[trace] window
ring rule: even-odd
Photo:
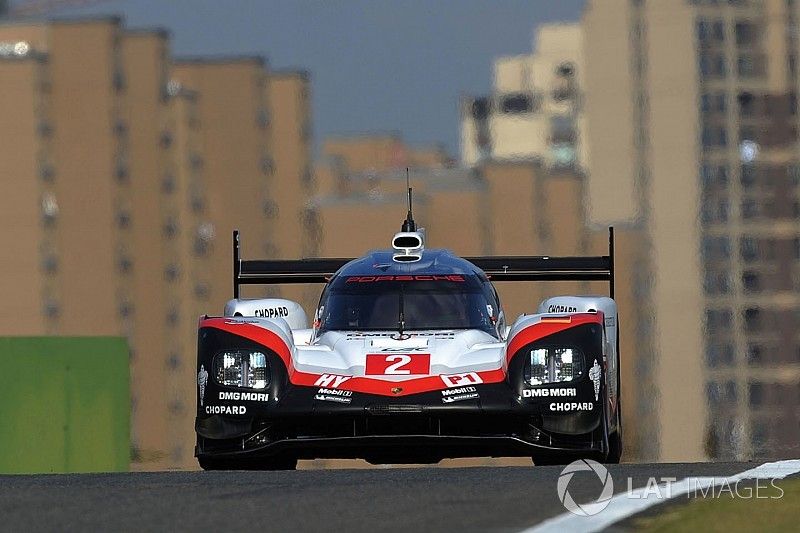
[[[742,283],[743,287],[746,292],[756,292],[760,291],[761,287],[760,277],[758,273],[754,271],[745,271],[742,275]]]
[[[720,43],[724,41],[724,26],[722,20],[711,20],[700,19],[697,23],[697,37],[699,42],[703,45],[707,46],[716,43]]]
[[[261,157],[260,164],[260,168],[261,172],[265,175],[270,176],[274,173],[275,167],[274,161],[272,157],[267,155]]]
[[[747,349],[747,360],[749,364],[756,364],[760,363],[763,357],[763,346],[757,343],[749,343]]]
[[[745,236],[740,239],[740,256],[744,261],[751,262],[759,258],[759,248],[757,240],[754,238],[749,236]]]
[[[127,299],[124,299],[118,303],[118,313],[121,318],[128,318],[133,314],[134,308],[133,304]]]
[[[752,46],[756,43],[759,33],[757,25],[751,22],[739,21],[734,25],[734,32],[736,45],[741,47]]]
[[[501,112],[508,114],[527,113],[533,111],[533,105],[531,95],[524,93],[516,93],[504,96],[501,98]]]
[[[713,237],[705,236],[702,241],[702,255],[704,260],[711,260],[726,259],[730,257],[731,253],[730,239],[727,237]]]
[[[750,141],[756,141],[756,128],[751,125],[744,124],[740,126],[739,133],[739,142]]]
[[[162,227],[162,232],[165,238],[171,239],[176,236],[178,232],[179,228],[176,218],[171,216],[166,218]]]
[[[46,253],[42,259],[42,268],[43,272],[49,275],[57,274],[58,268],[58,259],[55,253],[51,251],[51,252]]]
[[[705,114],[719,113],[724,114],[727,108],[727,99],[725,93],[703,93],[701,96],[701,111]]]
[[[753,78],[765,76],[765,58],[762,56],[755,56],[752,54],[740,54],[737,59],[737,72],[740,78]]]
[[[725,332],[732,327],[732,312],[727,309],[718,310],[716,309],[708,309],[706,312],[706,327],[709,334]]]
[[[120,229],[126,229],[130,227],[131,221],[131,214],[129,210],[123,209],[118,210],[116,215],[117,227]]]
[[[747,92],[743,92],[738,95],[737,99],[739,103],[739,110],[740,116],[745,117],[750,117],[755,115],[758,101],[756,97],[751,93]]]
[[[471,112],[472,116],[475,120],[483,120],[487,118],[491,111],[490,104],[490,100],[486,97],[481,97],[473,100],[471,108]]]
[[[727,62],[723,53],[715,53],[701,52],[699,59],[699,69],[702,76],[708,78],[723,78],[727,73]]]
[[[727,132],[724,126],[715,125],[711,126],[707,125],[702,129],[702,143],[704,148],[721,147],[727,146]]]
[[[256,125],[261,129],[265,129],[269,126],[270,122],[270,115],[268,110],[264,109],[260,109],[256,115]]]
[[[168,130],[164,130],[159,137],[159,146],[164,149],[168,148],[172,145],[173,139],[172,133]]]
[[[167,266],[164,271],[164,279],[168,282],[174,282],[179,279],[180,275],[180,268],[174,263]]]
[[[752,187],[756,184],[757,180],[757,170],[755,165],[749,164],[745,164],[741,166],[741,170],[740,181],[743,188],[748,189]]]
[[[279,209],[278,203],[272,199],[268,199],[263,202],[262,209],[263,214],[267,219],[272,219],[278,216]]]
[[[725,385],[725,397],[726,401],[730,402],[734,402],[737,398],[737,389],[735,381],[727,381]]]
[[[175,175],[171,173],[167,173],[162,179],[162,185],[161,189],[164,194],[170,194],[174,192],[177,186],[177,181]]]
[[[745,330],[749,332],[756,332],[761,330],[762,324],[762,313],[760,309],[756,308],[749,308],[744,311]]]
[[[759,382],[751,382],[749,385],[749,399],[751,407],[757,407],[762,405],[764,400],[764,391],[763,384]]]

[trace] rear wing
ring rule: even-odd
[[[492,281],[607,281],[609,285],[609,296],[614,298],[614,227],[609,227],[608,255],[600,256],[565,257],[533,256],[498,256],[464,257],[486,273]],[[319,283],[325,283],[352,258],[331,258],[288,260],[242,260],[240,256],[239,233],[237,229],[233,233],[233,280],[234,298],[239,298],[240,285],[263,284]]]

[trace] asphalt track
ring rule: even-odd
[[[137,531],[170,530],[200,532],[229,531],[519,531],[564,512],[555,490],[561,467],[523,467],[415,468],[328,470],[311,470],[280,472],[177,472],[106,474],[0,476],[0,531]],[[609,465],[616,493],[628,490],[628,477],[633,488],[646,485],[649,477],[727,476],[753,467],[755,463],[700,463],[692,464]],[[576,501],[590,501],[599,495],[602,483],[589,473],[578,473],[569,484],[569,490]]]

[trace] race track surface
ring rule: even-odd
[[[412,468],[290,471],[286,472],[183,472],[59,475],[0,476],[0,531],[135,531],[172,530],[197,532],[228,531],[335,531],[519,531],[564,512],[555,489],[562,467]],[[627,490],[629,476],[633,487],[644,486],[649,477],[727,476],[753,467],[754,463],[701,463],[693,464],[619,465],[610,467],[615,493]],[[601,482],[587,474],[574,477],[568,489],[576,501],[593,499],[600,493]]]

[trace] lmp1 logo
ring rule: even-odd
[[[475,371],[466,373],[447,375],[439,375],[446,387],[450,388],[483,383],[482,379]]]

